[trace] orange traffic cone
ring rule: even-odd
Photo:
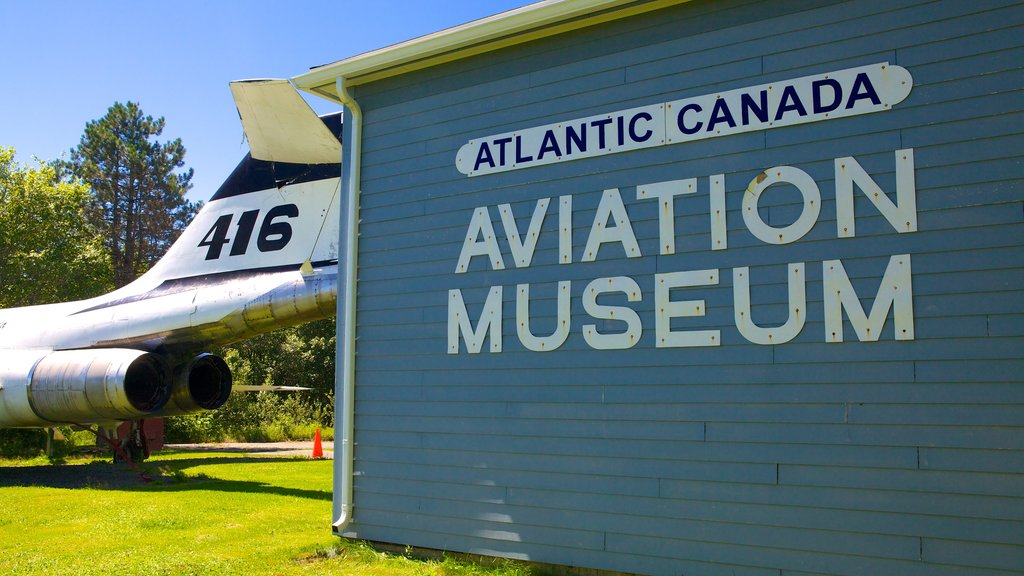
[[[312,451],[312,459],[321,459],[324,457],[323,453],[321,437],[321,432],[320,428],[317,428],[315,433],[313,450]]]

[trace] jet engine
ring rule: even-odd
[[[202,354],[192,359],[189,363],[175,370],[170,400],[160,412],[159,416],[181,415],[206,410],[211,410],[221,407],[229,397],[232,387],[232,377],[230,369],[224,360],[212,354]]]
[[[115,422],[142,418],[164,407],[171,394],[172,374],[167,362],[157,354],[129,349],[87,349],[59,351],[37,350],[11,350],[0,352],[0,427],[29,427],[48,426],[58,423],[99,422]]]

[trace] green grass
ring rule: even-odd
[[[317,429],[321,428],[321,439],[327,441],[334,441],[334,428],[320,427],[314,424],[282,424],[274,423],[260,426],[240,427],[216,440],[221,441],[248,442],[277,442],[299,440],[312,440]]]
[[[51,465],[44,457],[31,460],[0,460],[0,542],[4,542],[4,553],[0,555],[0,574],[155,575],[302,575],[529,576],[531,570],[520,564],[501,562],[490,568],[450,558],[422,560],[381,553],[364,544],[337,538],[330,534],[331,461],[250,457],[238,454],[164,453],[145,463],[157,481],[145,484],[126,468],[87,457],[69,458],[66,465]]]

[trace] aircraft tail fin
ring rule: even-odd
[[[299,164],[337,164],[341,156],[341,143],[318,118],[305,101],[288,80],[259,79],[236,81],[229,84],[249,143],[252,157],[258,160]]]
[[[319,118],[287,80],[249,80],[231,83],[231,87],[251,150],[192,221],[168,252],[147,274],[149,285],[185,278],[245,272],[329,265],[337,262],[338,208],[341,168],[341,112]]]

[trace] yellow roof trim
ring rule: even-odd
[[[336,78],[345,77],[349,86],[361,84],[465,58],[506,47],[685,2],[689,0],[546,0],[509,11],[319,67],[291,79],[297,88],[340,103],[334,87]]]

